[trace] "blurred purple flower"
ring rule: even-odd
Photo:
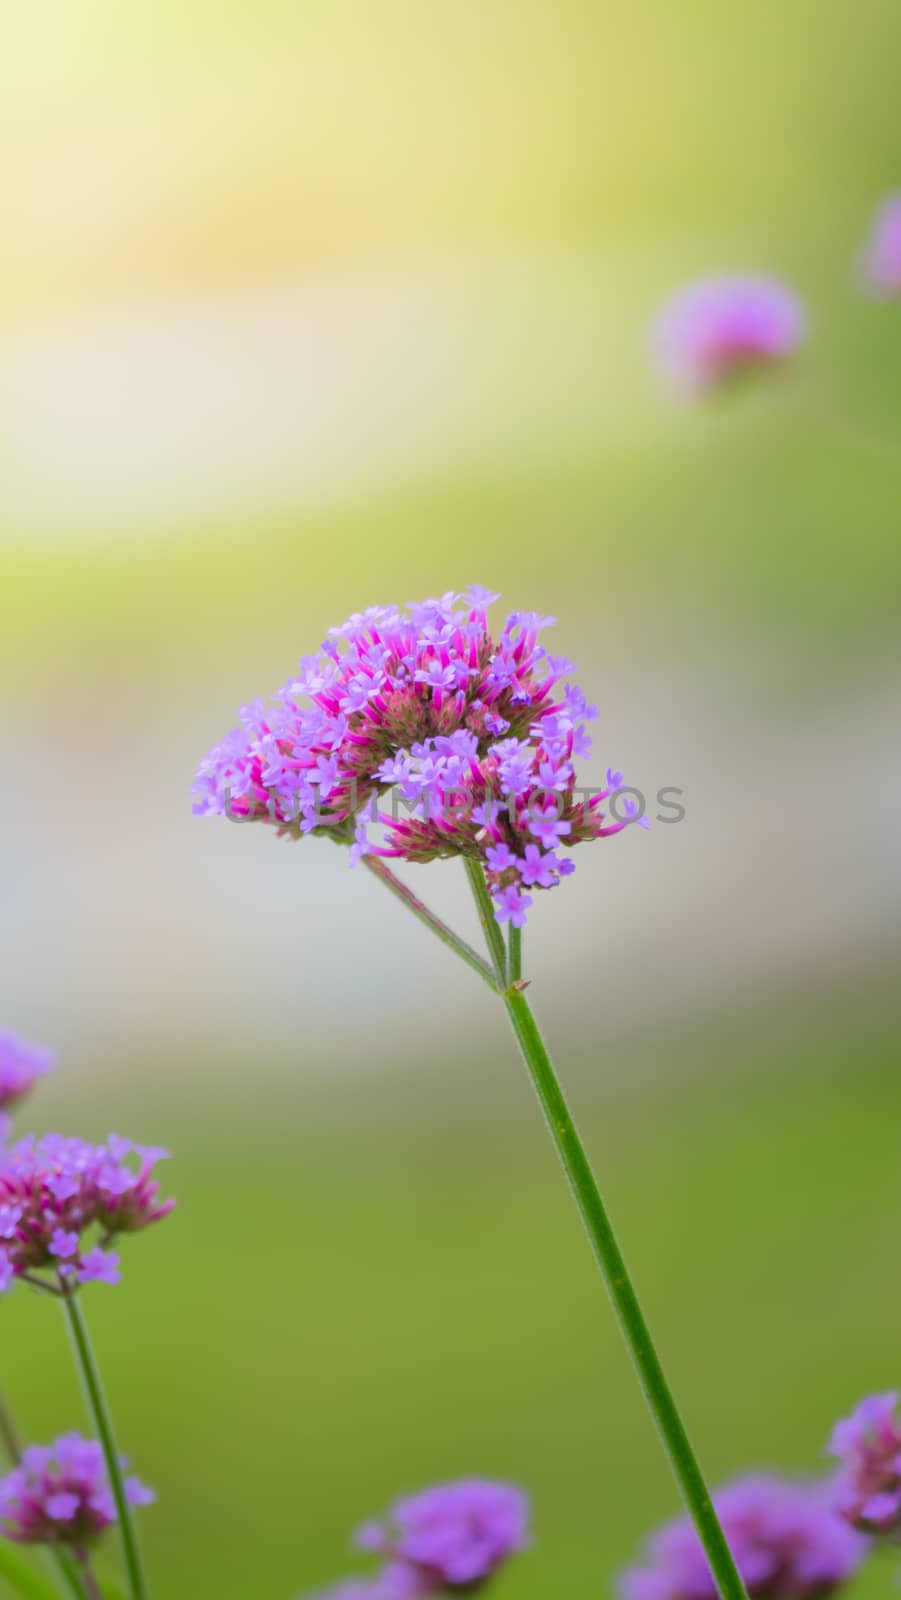
[[[54,1069],[55,1060],[51,1052],[43,1046],[27,1041],[12,1032],[0,1031],[0,1139],[4,1138],[8,1127],[8,1120],[3,1113],[18,1104],[30,1093],[38,1079]]]
[[[411,1568],[423,1586],[420,1592],[425,1594],[457,1589],[473,1590],[501,1567],[512,1554],[524,1548],[528,1541],[529,1504],[525,1495],[517,1488],[501,1483],[472,1479],[438,1486],[398,1501],[391,1510],[388,1525],[368,1524],[358,1531],[357,1541],[363,1548],[385,1555],[390,1561]]]
[[[841,1464],[835,1487],[834,1503],[838,1511],[857,1528],[870,1533],[886,1535],[901,1533],[901,1420],[899,1416],[897,1391],[866,1397],[848,1417],[836,1423],[827,1449]]]
[[[100,1444],[70,1432],[48,1446],[31,1446],[24,1451],[20,1465],[0,1481],[0,1533],[14,1542],[50,1544],[63,1542],[82,1547],[91,1543],[116,1519],[116,1510]],[[154,1494],[133,1476],[125,1479],[126,1496],[133,1506],[152,1504]]]
[[[739,373],[782,362],[796,351],[806,335],[806,315],[800,299],[782,283],[768,278],[729,276],[692,283],[675,294],[659,317],[654,336],[655,352],[662,370],[692,391],[709,391]]]
[[[587,723],[598,715],[575,684],[564,682],[573,664],[546,651],[538,636],[554,620],[527,612],[512,612],[496,638],[489,630],[485,609],[498,597],[478,587],[409,606],[409,612],[377,606],[330,630],[318,656],[303,659],[300,675],[279,692],[271,709],[257,701],[240,712],[242,724],[203,759],[193,788],[195,813],[267,823],[291,838],[317,832],[350,844],[351,865],[367,854],[424,862],[457,854],[484,864],[499,921],[524,922],[531,898],[518,893],[522,883],[553,889],[572,866],[549,854],[539,878],[532,874],[536,838],[551,852],[562,840],[567,848],[623,830],[630,818],[606,820],[599,809],[610,793],[577,792],[573,757],[590,753]],[[378,798],[397,786],[408,813],[378,811]],[[367,822],[382,824],[384,843],[369,838]]]
[[[118,1257],[110,1248],[118,1235],[140,1231],[168,1215],[176,1201],[160,1199],[154,1166],[167,1152],[135,1145],[113,1134],[104,1145],[93,1146],[79,1139],[50,1135],[38,1141],[28,1138],[0,1152],[0,1292],[22,1274],[50,1270],[64,1275],[70,1284],[100,1281],[110,1284],[119,1282]]]
[[[751,1600],[823,1600],[850,1578],[868,1551],[869,1542],[851,1529],[832,1509],[828,1482],[804,1483],[767,1475],[755,1475],[733,1482],[714,1495],[715,1508]],[[621,1600],[716,1600],[717,1590],[702,1547],[690,1519],[682,1517],[657,1532],[648,1542],[646,1565],[624,1572],[620,1581]]]
[[[864,257],[864,272],[869,285],[878,292],[887,296],[901,295],[901,193],[896,193],[886,199],[876,216]]]

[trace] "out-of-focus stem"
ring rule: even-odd
[[[10,1464],[14,1466],[18,1464],[22,1451],[21,1441],[5,1395],[0,1390],[0,1440]]]
[[[80,1549],[75,1552],[81,1577],[85,1600],[103,1600],[102,1592],[91,1567],[88,1555],[86,1551]]]

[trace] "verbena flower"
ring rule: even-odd
[[[523,1492],[506,1484],[472,1479],[435,1487],[398,1501],[392,1508],[386,1527],[372,1522],[358,1531],[357,1542],[363,1548],[386,1556],[393,1563],[410,1568],[426,1594],[458,1589],[473,1590],[500,1568],[512,1554],[524,1548],[528,1540],[529,1504]]]
[[[864,1398],[850,1416],[836,1423],[827,1449],[841,1464],[835,1488],[835,1507],[856,1527],[868,1533],[901,1535],[901,1421],[898,1410],[899,1394],[890,1392]]]
[[[751,1600],[823,1600],[850,1578],[867,1552],[869,1542],[848,1526],[831,1508],[829,1484],[796,1482],[769,1475],[753,1475],[729,1485],[714,1495],[714,1503],[725,1535]],[[690,1520],[685,1516],[658,1531],[647,1544],[646,1565],[627,1571],[620,1580],[621,1600],[716,1600],[717,1591],[703,1548]]]
[[[0,1140],[6,1136],[8,1120],[4,1113],[18,1104],[30,1093],[38,1079],[53,1070],[55,1063],[52,1053],[44,1047],[25,1040],[12,1032],[0,1031]]]
[[[386,1559],[380,1574],[370,1579],[350,1579],[319,1595],[315,1600],[422,1600],[426,1597],[456,1592],[474,1593],[515,1553],[528,1544],[529,1504],[526,1496],[514,1486],[473,1478],[435,1487],[395,1503],[385,1525],[372,1521],[357,1531],[357,1545]]]
[[[351,862],[368,853],[420,863],[457,855],[484,863],[498,918],[521,926],[533,898],[523,889],[550,889],[574,868],[566,853],[579,843],[617,833],[634,819],[624,806],[607,819],[600,810],[613,793],[610,785],[596,792],[577,789],[575,762],[592,748],[586,725],[598,715],[571,678],[572,663],[548,653],[538,638],[553,619],[526,612],[511,613],[496,639],[489,630],[486,612],[497,597],[477,588],[410,606],[409,614],[376,606],[331,630],[319,654],[303,660],[300,674],[278,692],[271,707],[257,701],[241,710],[241,724],[202,762],[194,786],[194,812],[272,824],[281,835],[323,834],[351,844]],[[382,825],[379,839],[369,838],[372,823]],[[391,811],[378,804],[391,793]]]
[[[62,1275],[71,1287],[93,1281],[118,1282],[118,1257],[110,1248],[119,1235],[137,1232],[168,1215],[176,1202],[160,1199],[154,1168],[166,1151],[138,1146],[113,1134],[102,1146],[54,1134],[38,1140],[29,1137],[0,1152],[0,1291],[9,1288],[18,1276],[49,1271]]]
[[[890,296],[901,294],[901,194],[894,194],[885,201],[876,217],[864,257],[864,272],[869,283],[877,292]]]
[[[736,375],[782,362],[797,350],[806,334],[806,317],[802,303],[794,293],[778,281],[760,277],[729,276],[699,281],[680,290],[667,304],[655,328],[655,350],[662,369],[686,388],[703,392],[719,386]]]
[[[100,1444],[74,1432],[62,1436],[48,1446],[31,1446],[24,1451],[20,1465],[0,1481],[0,1532],[14,1542],[43,1544],[66,1543],[79,1548],[90,1545],[117,1518],[116,1509]],[[140,1506],[152,1503],[155,1495],[135,1477],[125,1478],[125,1491],[130,1504]]]

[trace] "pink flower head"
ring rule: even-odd
[[[892,195],[884,202],[875,219],[864,257],[864,270],[867,281],[876,292],[888,296],[901,295],[901,192]]]
[[[704,280],[690,285],[678,292],[665,308],[655,330],[655,347],[661,368],[688,390],[709,391],[740,373],[781,363],[798,349],[806,334],[806,315],[798,296],[774,279],[735,276]]]
[[[37,1141],[30,1137],[0,1152],[0,1291],[9,1287],[17,1276],[48,1271],[63,1275],[69,1287],[94,1281],[110,1284],[119,1282],[119,1257],[110,1247],[119,1235],[140,1231],[169,1214],[176,1202],[161,1199],[153,1167],[167,1152],[135,1145],[113,1134],[104,1145],[94,1146],[77,1139],[51,1135]]]
[[[505,1484],[472,1479],[435,1487],[395,1503],[387,1527],[371,1523],[360,1530],[357,1537],[361,1547],[386,1555],[392,1563],[409,1568],[422,1586],[418,1592],[424,1594],[460,1589],[471,1592],[499,1569],[512,1554],[524,1548],[528,1541],[529,1505],[522,1491]]]
[[[24,1451],[20,1465],[0,1481],[0,1533],[15,1542],[44,1544],[67,1543],[80,1547],[90,1544],[116,1519],[116,1509],[100,1444],[70,1432],[47,1446],[32,1446]],[[126,1496],[132,1505],[152,1504],[155,1495],[132,1476],[125,1481]]]
[[[791,1481],[762,1474],[738,1480],[714,1495],[715,1507],[750,1600],[824,1600],[850,1578],[867,1552],[869,1542],[853,1531],[831,1508],[828,1484]],[[717,1590],[703,1548],[688,1517],[682,1517],[657,1532],[648,1543],[645,1564],[623,1574],[619,1587],[622,1600],[716,1600]]]
[[[547,653],[539,637],[554,620],[525,612],[512,612],[497,637],[489,629],[486,612],[497,596],[477,588],[399,609],[375,607],[330,630],[319,655],[304,659],[299,676],[279,692],[270,708],[259,701],[241,711],[242,723],[202,761],[194,786],[195,813],[272,824],[281,835],[322,834],[350,845],[351,863],[371,854],[420,862],[458,855],[484,864],[499,920],[524,914],[531,898],[517,894],[522,883],[545,890],[556,886],[572,865],[558,860],[553,851],[619,832],[631,819],[606,821],[600,809],[610,792],[577,789],[574,759],[590,753],[587,725],[598,713],[569,678],[573,663]],[[535,847],[547,852],[543,870],[535,874]],[[381,843],[367,832],[369,823],[381,825]],[[378,808],[391,796],[391,810]]]
[[[0,1031],[0,1112],[16,1105],[30,1093],[38,1079],[53,1070],[55,1063],[52,1053],[44,1047],[24,1040],[12,1032]]]
[[[864,1398],[850,1416],[835,1424],[827,1451],[841,1462],[833,1500],[838,1511],[857,1528],[869,1533],[885,1535],[901,1533],[901,1421],[898,1410],[898,1393],[890,1392]]]

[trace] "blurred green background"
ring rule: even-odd
[[[561,895],[543,897],[526,942],[529,976],[703,1460],[716,1480],[752,1465],[815,1469],[832,1420],[866,1390],[900,1382],[898,871],[901,308],[859,294],[855,263],[876,203],[898,183],[897,5],[660,3],[314,4],[39,2],[9,18],[0,68],[0,507],[3,1023],[54,1044],[63,1062],[21,1125],[131,1134],[172,1146],[176,1216],[128,1248],[124,1288],[89,1303],[123,1443],[160,1502],[141,1517],[157,1592],[174,1600],[285,1600],[350,1571],[349,1531],[400,1492],[468,1472],[514,1478],[535,1496],[537,1545],[497,1583],[498,1596],[610,1595],[613,1576],[677,1500],[502,1018],[486,993],[333,852],[191,819],[186,792],[197,760],[253,694],[272,691],[350,610],[481,582],[560,619],[556,641],[601,709],[596,770],[613,761],[650,795],[665,783],[685,790],[686,821],[588,851]],[[647,367],[647,329],[663,296],[691,276],[730,269],[782,274],[808,299],[813,339],[793,373],[701,411],[676,406]],[[56,1318],[22,1291],[2,1309],[0,1373],[30,1437],[47,1438],[81,1416]],[[473,926],[451,863],[410,875],[443,911]],[[892,1573],[875,1562],[853,1592],[884,1595]]]

